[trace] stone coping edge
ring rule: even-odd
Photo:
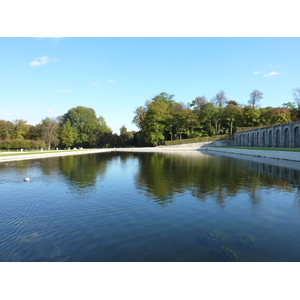
[[[206,147],[200,149],[208,152],[211,151],[236,154],[242,155],[255,156],[260,157],[277,159],[293,161],[300,161],[300,152],[279,151],[273,150],[262,150],[242,149],[238,149],[234,148],[234,149],[228,148]]]

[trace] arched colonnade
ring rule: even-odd
[[[281,148],[300,148],[300,121],[267,127],[246,131],[236,132],[234,135],[234,142],[235,146],[248,147],[258,147]]]

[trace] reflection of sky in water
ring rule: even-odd
[[[0,164],[0,261],[300,261],[299,225],[300,201],[298,185],[300,168],[288,169],[280,165],[264,164],[254,160],[236,159],[202,154],[196,151],[192,153],[154,154],[104,154],[81,156],[70,158],[55,158]],[[25,175],[31,178],[31,182],[22,182]]]

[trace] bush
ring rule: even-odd
[[[217,136],[209,137],[200,137],[188,139],[179,140],[167,141],[166,140],[165,145],[169,146],[172,145],[176,145],[192,143],[206,142],[220,140],[225,139],[229,139],[233,138],[229,135],[215,135]]]
[[[44,148],[45,146],[45,142],[41,140],[35,141],[37,140],[16,140],[7,139],[3,140],[0,140],[0,149],[22,149],[20,148],[27,149],[35,149]]]

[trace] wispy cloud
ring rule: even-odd
[[[70,89],[60,89],[62,90],[57,90],[56,93],[61,93],[70,92]]]
[[[252,74],[257,75],[261,73],[263,72],[261,71],[256,71]]]
[[[118,82],[114,79],[110,79],[112,80],[107,80],[108,83],[114,83]]]
[[[278,75],[281,73],[277,72],[273,72],[275,71],[268,73],[263,76],[266,77]]]
[[[57,61],[57,59],[51,59],[46,56],[43,57],[35,58],[35,60],[30,63],[30,66],[39,66],[47,63],[51,61]]]
[[[50,39],[54,41],[54,43],[58,43],[62,40],[66,38],[64,37],[35,37],[38,39]]]
[[[271,64],[270,63],[269,68],[273,67],[273,64]]]
[[[2,115],[9,116],[17,116],[20,114],[18,113],[14,113],[6,112],[6,111],[2,113]]]
[[[42,112],[46,113],[53,113],[55,111],[52,109],[47,109]]]

